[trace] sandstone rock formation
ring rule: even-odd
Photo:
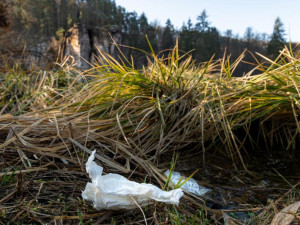
[[[90,39],[88,33],[88,32],[85,26],[80,24],[75,24],[72,28],[67,31],[64,45],[65,47],[64,56],[70,56],[74,57],[75,65],[81,69],[85,70],[89,68],[89,64],[91,51]]]
[[[117,26],[110,26],[109,28],[99,27],[95,27],[88,30],[85,25],[79,24],[74,24],[66,33],[61,43],[53,36],[47,40],[42,41],[34,39],[28,39],[24,47],[20,44],[11,44],[10,42],[15,39],[10,38],[9,31],[5,34],[0,32],[0,53],[3,53],[6,48],[13,49],[10,45],[15,46],[21,46],[19,51],[16,51],[16,56],[13,58],[19,57],[26,68],[33,66],[47,66],[58,60],[58,58],[62,61],[66,59],[75,64],[72,64],[81,70],[87,70],[92,65],[99,63],[99,58],[101,62],[101,55],[99,51],[106,53],[110,55],[118,61],[119,55],[119,51],[114,43],[120,44],[125,40]],[[0,31],[6,28],[0,27]]]
[[[96,27],[91,29],[87,29],[84,25],[79,24],[75,24],[72,28],[67,31],[64,42],[64,47],[63,56],[67,57],[71,56],[74,60],[75,65],[80,69],[85,70],[89,68],[91,64],[97,63],[101,56],[100,51],[107,53],[113,57],[117,59],[119,54],[117,49],[113,41],[119,45],[122,41],[122,36],[117,26],[112,26],[108,29],[109,28],[102,28]]]
[[[57,60],[58,53],[59,49],[59,44],[55,37],[53,36],[52,36],[49,41],[45,41],[36,43],[28,42],[25,51],[23,52],[24,58],[24,62],[25,66],[29,67],[33,65],[37,65],[43,67],[48,65],[51,64]]]

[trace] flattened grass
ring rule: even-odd
[[[122,142],[130,152],[147,156],[154,160],[158,160],[159,156],[167,152],[181,149],[193,143],[195,149],[202,150],[211,149],[218,145],[224,146],[224,154],[231,158],[235,163],[238,158],[243,165],[242,151],[247,151],[244,145],[245,140],[250,140],[251,145],[257,147],[263,143],[265,148],[271,149],[275,144],[286,150],[294,148],[299,136],[299,124],[298,120],[299,104],[299,59],[294,58],[291,52],[286,49],[282,51],[280,57],[267,68],[258,66],[262,73],[253,77],[250,72],[242,77],[231,77],[232,72],[240,62],[243,56],[231,65],[228,58],[199,65],[195,65],[191,57],[187,55],[179,56],[177,45],[166,58],[158,58],[153,52],[146,69],[137,70],[113,59],[109,55],[102,54],[102,64],[87,71],[85,76],[94,78],[74,94],[74,89],[66,93],[54,106],[61,109],[65,115],[77,115],[77,119],[86,117],[98,121],[108,118],[110,122],[105,124],[105,131],[111,134],[110,138]],[[258,124],[257,135],[253,136],[250,130],[254,123]],[[244,136],[239,136],[241,130]]]
[[[116,149],[131,158],[141,157],[137,161],[150,159],[151,162],[157,162],[163,154],[183,149],[192,144],[194,149],[204,152],[222,145],[223,154],[228,157],[235,163],[240,162],[243,167],[247,169],[243,161],[243,156],[249,149],[249,143],[254,149],[259,147],[269,149],[276,145],[283,149],[294,151],[298,140],[300,131],[298,118],[300,93],[299,60],[293,57],[292,53],[285,48],[275,62],[265,58],[271,64],[267,69],[260,65],[261,74],[252,76],[250,72],[242,77],[231,77],[232,72],[241,61],[243,56],[231,65],[228,59],[213,61],[200,65],[196,65],[188,54],[180,56],[177,45],[167,56],[159,58],[153,52],[147,66],[139,71],[132,66],[126,66],[126,60],[117,61],[108,55],[101,53],[101,64],[85,72],[85,81],[79,84],[72,73],[62,70],[56,72],[17,73],[13,70],[4,75],[1,87],[4,94],[1,98],[2,112],[9,112],[16,115],[22,114],[30,117],[34,114],[41,118],[53,117],[52,122],[46,122],[52,137],[58,135],[62,141],[61,146],[71,146],[75,144],[67,138],[68,132],[63,137],[59,128],[59,124],[72,124],[72,140],[89,142],[97,140],[101,137],[101,142],[105,143],[106,149]],[[76,130],[80,130],[78,137],[74,138]],[[253,126],[255,130],[253,135]]]
[[[147,175],[149,181],[163,187],[166,179],[161,173],[166,169],[164,165],[172,160],[166,156],[176,151],[184,152],[188,148],[193,148],[197,152],[203,152],[203,164],[206,152],[214,152],[231,160],[237,168],[242,167],[247,170],[244,160],[248,152],[254,149],[273,150],[275,146],[291,155],[298,153],[296,147],[299,141],[300,79],[300,60],[295,57],[285,48],[275,62],[264,58],[271,66],[257,65],[262,74],[251,76],[251,71],[243,77],[231,77],[232,72],[242,60],[243,55],[232,64],[226,58],[197,65],[188,54],[180,56],[177,45],[168,55],[160,58],[153,53],[149,55],[149,65],[140,70],[134,68],[133,63],[125,60],[117,61],[102,52],[100,63],[84,73],[84,77],[81,81],[67,68],[56,71],[36,72],[27,73],[11,70],[1,74],[1,103],[0,134],[3,163],[0,164],[2,172],[17,165],[19,169],[26,173],[25,180],[34,180],[34,186],[26,189],[34,188],[36,200],[40,194],[46,198],[56,196],[54,203],[45,202],[35,207],[37,212],[31,210],[33,202],[27,202],[20,196],[26,203],[22,212],[27,212],[25,217],[38,221],[36,215],[42,214],[48,220],[66,218],[84,219],[97,215],[81,205],[80,212],[64,209],[58,215],[55,209],[59,203],[59,196],[53,193],[53,188],[67,186],[66,195],[72,192],[72,204],[76,205],[83,185],[88,180],[84,168],[84,164],[90,150],[97,149],[97,157],[104,167],[105,171],[125,174],[139,181],[144,181]],[[18,204],[5,190],[6,195],[0,199],[8,209],[14,209]],[[186,197],[193,207],[204,210],[203,204]],[[78,175],[83,179],[71,192],[70,182],[74,183]],[[22,178],[13,174],[16,187],[22,186]],[[151,210],[156,210],[156,204],[146,215],[154,215],[151,221],[159,220]],[[19,215],[6,221],[21,221],[25,219]],[[171,211],[165,210],[163,215],[176,214],[177,210]],[[193,218],[193,214],[179,208],[178,210]],[[49,176],[44,177],[45,169],[51,171]],[[206,209],[212,213],[221,213],[214,210]],[[3,189],[10,185],[6,182]],[[9,217],[14,213],[10,210]],[[55,175],[55,180],[50,179]]]

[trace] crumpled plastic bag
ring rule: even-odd
[[[191,178],[186,182],[180,188],[188,192],[199,196],[203,196],[205,194],[211,190],[202,186],[198,185],[197,181],[195,179]],[[173,172],[170,181],[175,185],[177,184],[181,177],[182,177],[182,182],[188,178],[184,176],[183,176],[178,172]],[[165,176],[169,177],[170,171],[171,170],[167,170],[164,174]]]
[[[118,174],[110,173],[106,175],[102,175],[103,169],[102,167],[97,165],[94,161],[95,157],[95,151],[93,151],[86,164],[86,170],[93,183],[87,183],[86,187],[82,194],[83,199],[94,202],[94,206],[97,210],[104,209],[116,210],[121,209],[131,209],[135,208],[139,205],[143,206],[148,204],[150,200],[153,200],[166,203],[179,205],[179,200],[183,195],[183,191],[180,189],[169,191],[164,191],[157,187],[151,184],[141,183],[130,181],[124,177]]]

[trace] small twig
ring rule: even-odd
[[[148,225],[146,217],[141,207],[140,206],[132,196],[130,194],[130,196],[134,202],[138,207],[142,213],[144,218],[145,224]]]
[[[5,197],[0,200],[0,204],[1,204],[13,196],[17,191],[16,189],[13,191]]]
[[[105,215],[106,213],[107,212],[102,212],[100,213],[90,214],[79,216],[54,216],[54,220],[61,220],[65,219],[68,220],[66,219],[73,220],[78,220],[80,217],[84,219],[89,218],[93,218]]]
[[[93,224],[95,225],[98,225],[103,223],[104,221],[112,216],[113,212],[111,211],[108,212],[102,217],[97,221]]]
[[[34,172],[39,171],[45,171],[49,169],[42,167],[36,167],[38,168],[33,168],[22,170],[17,171],[13,171],[5,173],[4,171],[4,173],[0,173],[0,177],[7,175],[15,174],[26,173]]]
[[[264,208],[260,207],[257,207],[255,208],[241,209],[223,209],[220,211],[225,212],[248,212],[252,211],[250,212],[254,211],[258,211]]]

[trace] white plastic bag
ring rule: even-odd
[[[113,210],[124,209],[129,209],[136,208],[138,204],[142,206],[148,204],[151,199],[154,200],[171,204],[179,205],[179,200],[183,195],[183,191],[180,189],[178,189],[166,192],[155,186],[151,184],[141,183],[142,184],[132,181],[130,181],[124,177],[120,175],[116,174],[108,174],[102,176],[103,168],[99,166],[93,161],[95,157],[95,151],[93,151],[86,164],[86,170],[93,183],[87,183],[86,187],[82,194],[83,199],[93,202],[96,209],[109,209]]]
[[[195,179],[191,178],[186,182],[186,183],[181,186],[181,190],[182,189],[188,192],[196,195],[201,196],[205,194],[211,190],[199,185]],[[188,178],[184,176],[183,176],[178,172],[173,172],[171,178],[171,182],[175,185],[177,184],[181,177],[182,177],[182,182]],[[170,170],[168,170],[163,174],[168,177],[170,173]]]

